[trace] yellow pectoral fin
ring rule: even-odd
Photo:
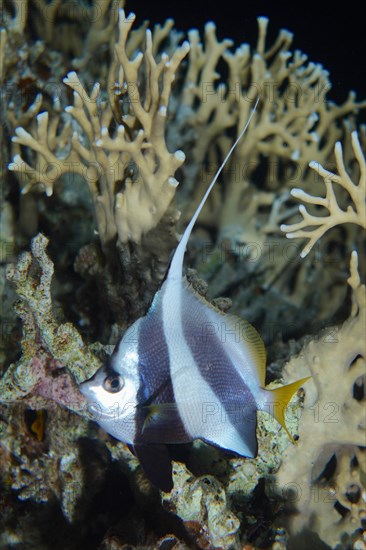
[[[160,422],[165,421],[171,417],[173,412],[174,414],[177,410],[177,403],[164,403],[160,404],[155,404],[143,406],[141,408],[148,411],[142,428],[142,434],[153,424],[157,424]]]
[[[291,399],[298,389],[304,385],[308,380],[313,377],[309,376],[287,385],[272,390],[268,390],[270,393],[270,398],[268,399],[268,403],[271,407],[269,412],[281,425],[286,431],[293,442],[295,442],[292,436],[288,430],[286,424],[285,416],[286,414],[286,409]]]

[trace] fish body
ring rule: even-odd
[[[256,436],[257,410],[267,410],[285,427],[284,414],[287,403],[295,392],[307,379],[301,380],[273,391],[264,389],[266,357],[263,341],[255,329],[246,321],[234,316],[221,313],[195,292],[183,276],[183,259],[189,237],[196,220],[223,166],[235,146],[236,142],[213,180],[188,226],[173,256],[167,276],[161,288],[156,294],[147,314],[138,320],[125,332],[108,361],[91,379],[81,384],[80,388],[87,400],[96,420],[108,433],[132,447],[145,472],[154,485],[167,492],[173,487],[171,464],[168,445],[187,442],[200,439],[243,456],[252,457],[257,455],[257,440]]]

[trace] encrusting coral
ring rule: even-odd
[[[280,491],[286,486],[292,489],[292,499],[297,513],[292,520],[292,530],[310,529],[317,533],[323,541],[334,547],[344,534],[363,529],[366,519],[365,480],[366,470],[366,428],[365,405],[366,359],[365,341],[366,319],[366,287],[361,282],[358,270],[358,253],[352,251],[348,283],[352,290],[352,307],[349,317],[342,325],[326,328],[304,346],[298,356],[293,356],[283,371],[285,380],[290,380],[296,371],[296,376],[311,372],[313,383],[307,391],[307,398],[300,418],[299,429],[303,435],[298,446],[290,448],[283,453],[281,466],[276,476]],[[352,132],[352,146],[358,166],[359,182],[354,183],[346,169],[340,142],[335,147],[338,176],[313,162],[309,164],[323,178],[326,191],[326,197],[311,196],[300,189],[292,190],[293,196],[311,205],[321,206],[330,212],[327,216],[309,213],[304,206],[299,206],[303,221],[282,228],[289,238],[306,237],[308,241],[300,255],[305,258],[317,241],[331,228],[338,224],[351,223],[366,228],[366,166],[357,133]],[[336,185],[345,191],[348,201],[341,195],[337,201]],[[348,206],[344,209],[339,206],[338,200]]]
[[[71,323],[61,323],[54,318],[51,291],[51,285],[54,268],[53,264],[47,256],[45,250],[48,241],[41,233],[32,241],[32,253],[22,253],[16,266],[10,264],[7,275],[8,279],[15,284],[21,303],[17,305],[18,314],[22,319],[23,325],[22,356],[16,367],[12,365],[8,368],[0,383],[2,403],[21,398],[31,392],[37,385],[47,387],[46,379],[47,371],[38,359],[45,353],[49,353],[49,361],[67,368],[78,383],[84,380],[85,376],[95,371],[101,364],[83,343],[81,337]],[[52,391],[49,396],[63,404],[62,398],[70,409],[74,400],[70,398],[74,392],[80,399],[80,393],[72,390],[72,383],[68,384],[63,380],[64,395]]]
[[[5,489],[6,513],[0,520],[0,545],[14,539],[24,544],[30,531],[26,518],[13,527],[20,505],[13,497],[60,508],[67,519],[70,538],[85,545],[85,531],[97,532],[102,549],[118,548],[129,542],[137,547],[172,547],[236,548],[244,544],[285,550],[289,538],[316,533],[324,543],[345,548],[362,542],[361,529],[365,529],[365,351],[362,343],[365,330],[365,264],[361,252],[365,239],[365,160],[361,152],[365,132],[356,126],[356,113],[365,106],[352,92],[341,106],[328,101],[329,74],[299,51],[291,52],[292,34],[282,29],[272,46],[267,44],[267,18],[258,18],[258,43],[232,48],[231,40],[217,40],[214,23],[207,23],[202,41],[197,30],[190,31],[186,42],[171,19],[149,31],[147,23],[133,30],[134,15],[125,16],[123,0],[96,0],[71,4],[62,0],[6,0],[0,32],[0,80],[6,89],[1,107],[2,165],[11,169],[1,180],[1,275],[7,267],[8,281],[1,281],[2,320],[7,329],[1,334],[0,423],[0,471]],[[212,176],[245,123],[256,96],[261,100],[245,138],[241,141],[201,215],[190,244],[189,263],[198,273],[187,276],[200,293],[208,290],[198,277],[207,280],[209,298],[227,295],[229,300],[215,300],[226,310],[233,301],[233,309],[256,325],[268,345],[270,377],[290,381],[311,373],[313,380],[289,408],[289,429],[300,436],[295,447],[284,432],[263,413],[258,420],[259,456],[254,459],[232,458],[198,441],[184,456],[188,466],[174,461],[174,489],[170,495],[156,495],[144,480],[138,462],[128,449],[87,422],[89,415],[76,385],[95,372],[124,328],[145,312],[164,276],[176,241],[179,215],[185,226]],[[122,486],[123,503],[105,497],[109,476]],[[42,548],[37,506],[29,511],[37,547]],[[346,280],[351,252],[352,309],[349,315]],[[87,514],[95,495],[99,495],[98,522]],[[17,299],[16,312],[22,323],[22,334],[9,305]],[[118,511],[118,518],[104,506],[110,500]],[[97,549],[99,543],[93,537],[86,542]],[[34,7],[37,15],[28,31]],[[81,536],[78,518],[84,518]]]
[[[182,519],[187,530],[193,534],[199,547],[229,548],[238,544],[238,534],[240,527],[240,521],[230,510],[226,493],[223,486],[212,476],[207,476],[196,479],[190,473],[182,464],[176,463],[174,469],[175,486],[171,494],[163,497],[163,504],[170,512],[174,512]]]
[[[312,378],[299,422],[300,441],[297,446],[291,446],[282,454],[282,462],[276,477],[280,492],[286,487],[292,492],[291,499],[297,512],[292,519],[292,528],[298,531],[305,528],[312,530],[333,548],[343,535],[363,528],[366,517],[366,506],[364,481],[366,473],[366,439],[365,404],[366,361],[365,346],[366,306],[366,287],[361,283],[357,269],[357,253],[353,252],[351,262],[351,273],[348,282],[352,290],[352,308],[349,318],[340,326],[329,327],[307,343],[298,355],[294,357],[284,366],[284,377],[286,381],[310,371]]]

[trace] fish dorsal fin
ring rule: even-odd
[[[230,149],[224,160],[216,173],[205,194],[197,208],[193,216],[185,230],[183,235],[173,256],[170,266],[167,278],[170,279],[176,279],[180,280],[182,278],[183,264],[184,256],[187,244],[193,228],[198,217],[211,191],[223,169],[237,145],[246,131],[256,110],[260,98],[258,97],[249,118],[240,134]]]
[[[249,356],[251,365],[254,365],[256,372],[255,372],[258,382],[261,387],[264,387],[265,383],[266,367],[266,352],[263,340],[257,331],[248,321],[227,313],[224,318],[229,327],[233,330],[236,336],[236,341],[243,343],[243,350],[245,347],[245,353]]]

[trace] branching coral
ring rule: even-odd
[[[246,262],[245,272],[255,272],[261,287],[290,302],[296,310],[302,299],[303,282],[311,270],[314,286],[328,304],[328,281],[311,262],[298,265],[280,228],[281,224],[291,222],[297,209],[290,201],[289,187],[301,177],[303,191],[316,194],[308,164],[312,160],[326,166],[336,140],[344,135],[340,121],[365,105],[351,94],[341,107],[327,101],[327,93],[330,88],[328,74],[321,65],[308,62],[306,56],[297,51],[291,53],[292,34],[282,30],[273,45],[266,46],[268,19],[259,17],[259,35],[255,48],[244,43],[232,52],[230,40],[218,41],[213,23],[207,25],[202,43],[196,30],[189,33],[190,53],[185,64],[181,62],[189,49],[186,41],[180,47],[181,35],[175,31],[171,20],[149,32],[144,24],[140,29],[132,30],[133,18],[126,18],[121,10],[118,39],[111,49],[108,76],[89,91],[80,75],[70,72],[64,82],[74,91],[74,105],[65,107],[64,115],[39,113],[36,123],[25,124],[27,129],[18,126],[13,142],[15,158],[10,168],[18,174],[25,193],[40,186],[50,195],[61,175],[69,174],[68,180],[76,188],[79,176],[86,179],[93,199],[98,231],[106,259],[107,275],[99,284],[104,294],[118,297],[108,301],[115,320],[122,326],[143,313],[164,274],[176,236],[175,230],[179,214],[175,207],[176,171],[183,184],[180,194],[184,224],[188,221],[215,170],[247,118],[255,95],[260,95],[261,101],[246,135],[233,155],[225,174],[225,185],[216,185],[198,223],[215,232],[218,247],[224,241],[229,243],[228,252]],[[214,291],[225,292],[222,274],[217,272],[217,281],[211,281]],[[119,245],[118,267],[109,247],[116,237]],[[116,281],[129,280],[132,271],[134,281],[127,293]],[[339,297],[331,299],[335,310],[344,298],[342,289]],[[139,304],[142,300],[143,306],[126,313],[128,304]],[[186,150],[187,160],[183,165],[184,155],[176,147]]]
[[[354,183],[345,166],[341,143],[337,143],[335,147],[335,155],[338,172],[338,176],[327,170],[314,161],[310,163],[310,167],[314,170],[323,178],[326,191],[325,197],[314,196],[296,188],[291,191],[292,196],[308,204],[322,207],[328,210],[329,214],[325,216],[314,214],[310,214],[304,205],[300,205],[299,210],[303,218],[300,222],[289,225],[282,225],[281,230],[285,232],[288,238],[307,238],[308,242],[301,252],[301,257],[305,257],[310,251],[316,242],[331,228],[340,224],[350,223],[358,225],[366,229],[366,165],[357,134],[352,132],[352,145],[355,157],[359,166],[359,184]],[[338,184],[347,194],[346,202],[348,206],[345,210],[339,206],[333,184]]]
[[[124,6],[124,0],[92,0],[92,2],[75,2],[67,0],[55,0],[51,2],[44,0],[32,0],[32,7],[36,15],[34,21],[38,34],[47,45],[52,44],[55,48],[72,54],[74,68],[85,68],[92,58],[94,62],[100,52],[105,50],[114,38],[115,24],[118,18],[118,10]],[[26,6],[29,0],[21,0],[22,4]]]
[[[27,19],[28,11],[28,0],[12,0],[13,13],[11,16],[7,11],[8,6],[4,6],[4,10],[2,11],[1,16],[5,25],[7,26],[9,30],[14,31],[19,34],[24,32],[25,27]]]
[[[231,143],[225,132],[232,127],[238,133],[247,119],[253,99],[259,96],[261,100],[255,117],[244,140],[240,143],[228,168],[224,193],[225,201],[213,198],[219,211],[222,226],[235,223],[242,227],[246,213],[248,188],[252,186],[252,177],[260,163],[265,174],[260,186],[269,191],[277,189],[282,185],[281,171],[292,181],[300,176],[310,184],[308,164],[311,160],[323,163],[327,161],[336,140],[342,133],[336,121],[363,106],[363,102],[357,103],[353,93],[341,107],[328,103],[325,98],[331,86],[327,74],[321,65],[307,62],[307,56],[298,51],[291,53],[292,34],[283,29],[272,46],[266,47],[268,19],[258,18],[259,38],[252,53],[248,44],[242,44],[232,53],[229,48],[231,41],[219,42],[216,37],[214,24],[208,24],[205,29],[205,42],[201,43],[197,32],[193,31],[189,34],[191,50],[182,101],[177,108],[177,124],[186,130],[187,140],[195,139],[197,146],[192,153],[199,167],[205,159],[217,164],[217,153],[212,153],[211,147],[218,147],[224,157]],[[227,84],[222,83],[220,64],[226,66],[228,73]],[[217,211],[213,209],[210,216],[217,217]],[[220,196],[220,190],[216,189],[213,195]],[[188,166],[188,175],[192,175],[192,167]]]
[[[246,43],[231,53],[231,40],[217,41],[214,24],[206,25],[204,45],[200,42],[197,30],[189,33],[190,54],[185,74],[179,66],[188,49],[188,42],[174,48],[175,35],[171,33],[171,60],[164,52],[158,55],[159,47],[172,26],[171,22],[146,33],[146,46],[142,45],[144,28],[132,33],[133,16],[126,19],[122,9],[120,13],[119,34],[109,71],[107,92],[109,101],[105,101],[99,85],[95,85],[89,96],[75,72],[64,81],[74,90],[74,106],[66,109],[74,120],[74,128],[80,135],[74,133],[71,151],[65,152],[64,133],[56,134],[57,120],[48,121],[46,113],[39,115],[34,137],[19,127],[14,141],[33,149],[37,155],[34,169],[17,155],[11,167],[29,181],[24,187],[25,193],[39,181],[49,195],[56,181],[66,171],[86,176],[94,200],[100,237],[103,243],[117,234],[121,242],[132,240],[139,243],[142,235],[158,224],[174,196],[177,183],[173,177],[185,157],[179,152],[175,155],[169,154],[165,139],[168,131],[168,142],[193,145],[190,161],[185,169],[185,193],[195,185],[195,197],[199,198],[212,170],[202,174],[203,162],[217,163],[217,146],[224,157],[231,143],[225,134],[228,129],[240,130],[250,111],[251,99],[259,94],[261,101],[256,117],[230,163],[223,202],[219,188],[215,189],[211,201],[215,206],[207,219],[208,211],[202,213],[208,223],[218,219],[224,235],[230,234],[241,244],[255,240],[263,244],[270,232],[278,231],[278,224],[288,212],[271,217],[272,222],[263,233],[258,228],[265,225],[264,211],[270,212],[273,197],[271,192],[279,187],[279,174],[285,170],[292,180],[299,174],[308,179],[303,188],[309,187],[307,164],[311,160],[325,164],[336,139],[341,134],[336,121],[364,105],[356,102],[353,95],[340,107],[325,103],[326,94],[330,87],[326,71],[319,65],[308,63],[305,55],[289,52],[293,35],[283,30],[274,45],[266,50],[267,18],[259,18],[259,38],[253,55]],[[264,187],[259,193],[252,185],[251,177],[264,158],[268,158]],[[175,74],[184,76],[184,85],[172,90],[171,113],[175,123],[166,128],[166,111]],[[256,224],[252,230],[242,222],[253,202],[246,200],[249,194],[254,196]],[[229,72],[227,86],[220,81],[219,63],[225,63]],[[130,211],[134,209],[138,196],[141,218],[132,221]],[[140,52],[131,62],[137,48]]]
[[[138,53],[132,61],[127,57],[126,44],[135,16],[131,15],[127,19],[122,9],[119,18],[119,38],[115,50],[116,61],[112,64],[109,78],[115,89],[114,104],[101,100],[100,84],[95,84],[89,96],[75,72],[70,72],[64,81],[74,92],[74,105],[66,108],[66,112],[72,116],[74,128],[71,149],[65,154],[65,143],[70,134],[70,127],[65,125],[61,134],[56,134],[59,121],[56,117],[50,121],[47,112],[37,115],[37,129],[34,137],[22,128],[17,128],[14,142],[28,147],[36,153],[34,169],[17,154],[9,168],[28,180],[22,191],[27,192],[39,182],[48,195],[52,194],[54,185],[61,175],[67,173],[78,174],[87,180],[94,202],[99,235],[102,243],[106,244],[117,236],[120,242],[132,241],[140,242],[142,236],[157,225],[167,210],[174,196],[178,182],[173,176],[184,160],[184,155],[180,150],[173,154],[168,151],[165,139],[165,129],[171,85],[179,65],[189,49],[187,41],[175,51],[171,59],[164,53],[158,63],[153,55],[153,36],[147,30],[145,51]],[[146,84],[143,94],[139,92],[138,82],[143,78]],[[163,39],[165,33],[160,33],[159,40]],[[118,107],[117,120],[112,119],[116,113]]]
[[[230,252],[246,264],[245,273],[254,272],[260,287],[272,293],[274,301],[281,298],[286,301],[286,308],[292,307],[296,309],[306,295],[319,296],[316,306],[318,311],[327,310],[329,303],[329,279],[323,277],[319,262],[299,262],[295,243],[289,244],[280,230],[281,224],[292,222],[297,209],[290,196],[290,187],[300,180],[303,192],[316,194],[317,186],[308,164],[310,160],[325,166],[329,163],[336,140],[343,137],[346,142],[352,123],[341,125],[340,121],[365,106],[365,102],[357,102],[353,92],[340,107],[326,100],[331,86],[327,71],[320,65],[309,62],[303,53],[291,51],[292,34],[282,30],[274,44],[266,45],[268,19],[259,17],[259,37],[254,49],[244,43],[232,52],[228,41],[221,42],[216,38],[214,25],[208,24],[205,29],[205,36],[201,43],[197,31],[189,33],[191,48],[185,81],[186,85],[178,101],[173,92],[173,105],[176,123],[168,130],[172,141],[182,146],[176,135],[187,142],[187,161],[182,168],[185,178],[183,197],[189,196],[189,205],[182,214],[187,222],[215,170],[232,143],[233,136],[239,132],[248,116],[251,104],[256,96],[260,96],[260,103],[246,135],[234,153],[225,172],[223,186],[217,185],[209,199],[210,207],[203,211],[198,223],[207,230],[206,241],[210,239],[210,230],[215,230],[218,238],[199,265],[210,277],[212,291],[221,293],[232,287],[233,280],[217,266],[215,258],[224,258]],[[319,247],[319,257],[329,257],[331,249],[336,266],[338,250],[328,241],[323,240]],[[331,296],[335,311],[344,300],[344,287],[339,287],[340,296]],[[349,147],[345,146],[345,166],[350,162]],[[355,245],[355,240],[348,239],[346,245],[350,252]],[[253,291],[251,287],[241,300],[247,302]],[[312,279],[314,292],[309,293],[309,285],[303,282]],[[264,306],[262,315],[268,317],[269,308]],[[268,318],[267,325],[278,324],[276,320]],[[299,315],[295,313],[294,325],[299,323]],[[246,310],[245,315],[255,316],[252,310]],[[223,76],[225,69],[229,76]]]
[[[4,74],[4,63],[5,51],[7,40],[7,33],[5,29],[1,29],[0,32],[0,80],[1,84],[3,82]]]

